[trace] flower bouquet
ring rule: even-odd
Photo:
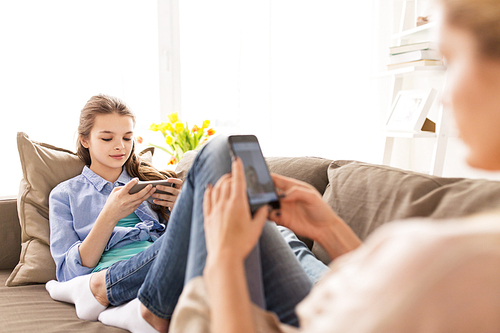
[[[215,131],[209,127],[211,121],[207,120],[203,121],[201,128],[196,125],[189,129],[188,123],[183,123],[179,120],[177,112],[168,115],[169,122],[162,122],[158,124],[154,123],[150,126],[149,130],[156,132],[161,132],[168,147],[152,144],[150,142],[149,146],[153,146],[166,152],[172,156],[168,164],[171,165],[176,163],[182,159],[184,153],[190,150],[198,150],[207,141],[209,137],[215,134]]]

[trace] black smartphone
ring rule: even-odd
[[[167,180],[155,180],[153,181],[140,181],[130,189],[129,194],[134,194],[145,188],[148,184],[150,184],[154,187],[156,187],[156,185],[161,185],[175,188],[175,184],[170,182],[167,182]],[[158,190],[154,192],[156,193],[163,194],[170,194],[170,193]],[[150,197],[146,200],[151,203],[155,203],[152,201],[156,198]]]
[[[130,189],[129,194],[134,194],[145,188],[148,184],[150,184],[154,187],[156,187],[156,185],[161,185],[171,187],[175,187],[175,184],[167,181],[168,180],[156,180],[152,181],[140,181],[136,184]],[[169,193],[162,191],[157,190],[156,193],[166,194],[170,194]]]
[[[265,205],[269,205],[274,209],[280,209],[279,199],[273,182],[256,136],[252,135],[233,135],[228,137],[228,142],[231,154],[238,157],[242,160],[244,167],[247,185],[247,192],[250,208],[252,215],[261,207]]]

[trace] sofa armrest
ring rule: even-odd
[[[15,267],[19,260],[21,249],[21,230],[17,212],[17,201],[15,197],[1,197],[0,202],[0,270],[5,269],[12,269]]]

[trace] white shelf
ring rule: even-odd
[[[392,37],[393,39],[397,39],[411,36],[416,35],[436,27],[437,26],[437,22],[431,22],[424,25],[414,28],[403,31],[399,33],[393,34]]]
[[[410,132],[398,132],[386,131],[385,134],[386,137],[401,138],[431,138],[436,137],[436,133],[432,132],[414,132],[416,133]]]
[[[373,76],[375,78],[379,77],[392,76],[402,76],[402,75],[414,72],[421,71],[445,71],[447,66],[443,66],[439,65],[437,66],[410,66],[387,71],[381,72]]]

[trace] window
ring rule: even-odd
[[[74,151],[79,112],[91,95],[102,93],[113,95],[123,99],[137,115],[138,121],[135,131],[145,131],[151,122],[159,119],[158,30],[157,1],[106,0],[76,1],[55,0],[41,1],[0,1],[0,43],[2,50],[0,54],[0,108],[1,115],[0,130],[2,161],[0,171],[4,180],[0,190],[0,196],[16,195],[22,174],[16,144],[16,131],[26,132],[32,140],[44,142]]]
[[[184,0],[179,2],[182,115],[188,119],[212,119],[217,133],[251,133],[257,135],[266,156],[291,156],[312,155],[336,159],[354,159],[379,162],[382,151],[381,114],[373,97],[372,66],[373,62],[375,2],[369,0],[353,1],[316,0],[310,1],[270,0],[249,1],[234,0]]]

